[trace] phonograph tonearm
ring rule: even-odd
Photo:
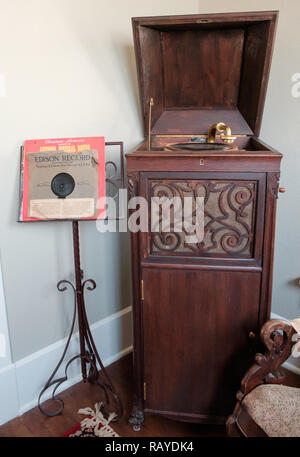
[[[166,145],[164,149],[167,151],[174,151],[185,150],[190,151],[213,150],[236,150],[240,148],[232,143],[237,139],[237,136],[232,135],[231,128],[223,122],[219,122],[210,126],[207,136],[203,135],[198,137],[199,136],[192,136],[189,142],[174,143],[170,143]],[[149,103],[148,132],[148,150],[151,151],[151,137],[152,115],[152,106],[154,105],[154,101],[151,96]],[[219,133],[219,138],[223,142],[217,141],[217,136]]]
[[[237,147],[232,145],[237,138],[231,134],[231,128],[224,123],[220,122],[212,125],[209,129],[208,133],[207,138],[203,137],[192,137],[190,142],[176,143],[167,145],[165,150],[177,151],[178,150],[199,151],[204,150],[228,150],[237,149]],[[216,142],[217,138],[216,137],[217,133],[220,133],[220,138],[224,143]]]

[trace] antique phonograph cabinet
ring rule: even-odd
[[[145,128],[145,141],[127,157],[129,196],[144,196],[149,203],[153,196],[204,197],[205,235],[202,242],[188,244],[181,233],[150,232],[151,218],[148,232],[131,233],[133,288],[135,401],[130,422],[137,425],[143,422],[145,413],[153,413],[185,421],[215,423],[224,423],[233,408],[241,377],[251,362],[259,341],[259,330],[270,314],[275,217],[278,192],[281,154],[258,139],[261,124],[278,12],[243,13],[134,18],[132,22],[142,109]]]

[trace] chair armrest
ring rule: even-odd
[[[293,335],[297,332],[289,321],[283,321],[279,319],[273,319],[266,322],[261,329],[260,336],[262,341],[266,347],[265,355],[258,353],[255,357],[255,362],[246,373],[242,380],[240,389],[236,395],[237,401],[234,411],[228,418],[226,424],[227,436],[261,436],[262,431],[258,432],[258,427],[249,415],[247,422],[249,427],[248,434],[242,430],[239,421],[239,417],[243,414],[247,415],[243,409],[242,402],[243,398],[252,390],[259,385],[266,383],[283,383],[284,379],[284,375],[280,373],[279,368],[290,355],[296,340],[293,341]]]
[[[261,339],[267,350],[264,355],[259,353],[255,357],[255,362],[243,377],[240,390],[236,396],[239,401],[253,389],[263,383],[282,383],[284,380],[284,376],[279,370],[280,367],[291,354],[292,348],[296,341],[291,340],[293,336],[296,332],[290,322],[277,319],[271,319],[264,324],[261,330],[260,335]]]

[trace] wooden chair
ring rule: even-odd
[[[248,437],[265,436],[287,436],[291,437],[300,436],[300,389],[282,385],[284,381],[284,376],[280,371],[280,366],[290,355],[297,338],[299,319],[291,322],[274,319],[265,323],[261,330],[261,339],[267,349],[264,355],[256,354],[254,363],[242,380],[240,389],[237,394],[237,403],[233,413],[228,419],[226,425],[227,435],[231,437],[244,436]]]

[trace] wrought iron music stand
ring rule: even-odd
[[[118,415],[115,420],[122,416],[123,412],[123,405],[109,376],[102,362],[96,347],[90,328],[87,317],[85,305],[84,294],[86,289],[93,290],[97,287],[94,279],[88,279],[84,280],[84,276],[80,261],[79,224],[79,220],[72,220],[75,279],[75,285],[67,280],[58,281],[57,288],[61,292],[65,291],[68,287],[72,289],[74,294],[74,309],[72,322],[70,332],[64,350],[58,363],[39,395],[38,402],[38,406],[41,412],[46,415],[51,417],[60,414],[64,408],[64,402],[60,397],[56,396],[56,392],[60,385],[68,379],[67,373],[69,365],[77,359],[81,359],[81,370],[83,382],[87,381],[91,383],[96,384],[104,391],[105,400],[103,403],[103,413],[107,416],[108,412],[107,408],[110,402],[110,394],[112,395],[118,407]],[[109,161],[105,163],[106,172],[110,165],[113,169],[112,174],[106,178],[106,183],[110,184],[115,190],[113,197],[116,198],[120,187],[124,187],[124,167],[123,142],[105,142],[106,146],[120,146],[120,178],[117,177],[118,167],[114,161]],[[65,376],[58,378],[54,378],[64,360],[73,334],[76,320],[76,316],[78,316],[78,323],[80,347],[80,353],[69,360],[65,366]],[[44,409],[41,404],[41,400],[44,393],[53,386],[51,400],[60,404],[57,410],[50,412]],[[87,364],[91,365],[87,373]],[[99,380],[102,375],[103,381]],[[100,366],[100,372],[97,365],[97,364]]]

